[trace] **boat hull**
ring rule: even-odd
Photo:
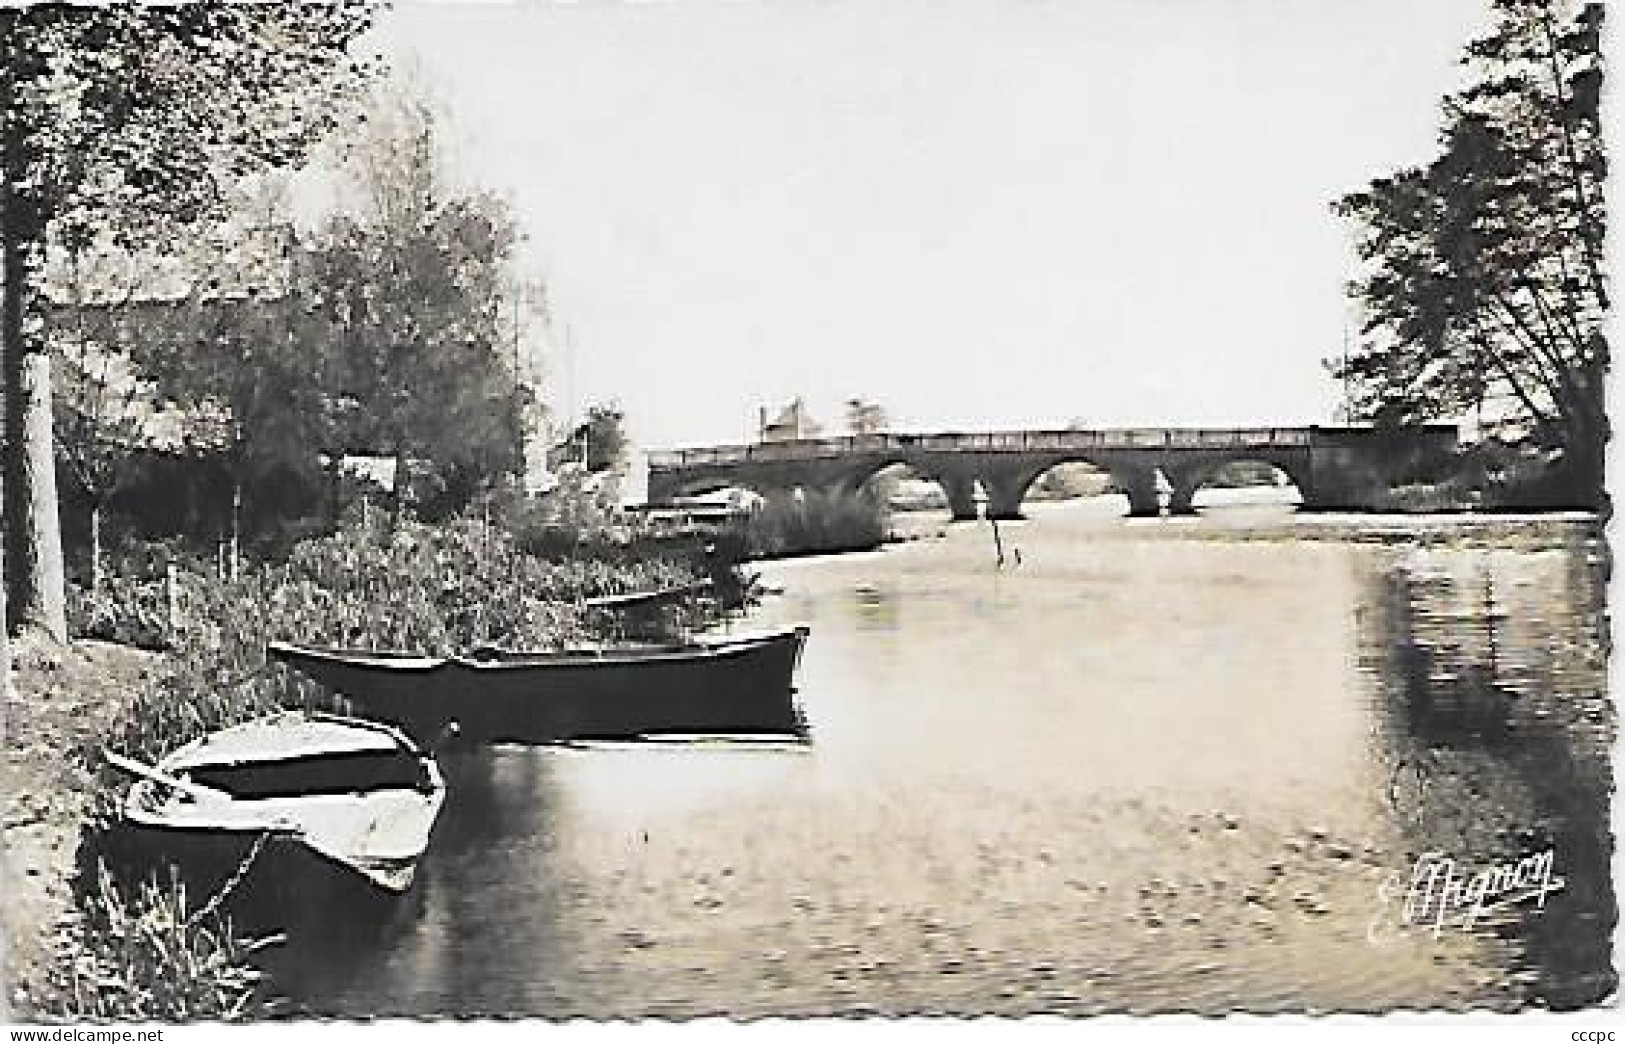
[[[188,906],[195,911],[219,896],[218,908],[238,933],[257,934],[282,931],[303,931],[338,919],[351,926],[382,924],[400,916],[409,896],[385,887],[345,865],[317,853],[292,833],[202,828],[171,828],[127,821],[122,825],[119,851],[128,871],[167,882],[172,872],[185,886]]]
[[[384,724],[288,710],[212,732],[170,753],[154,768],[108,751],[109,761],[139,777],[126,794],[112,854],[125,870],[164,882],[174,872],[184,884],[193,907],[221,900],[235,921],[255,927],[285,927],[314,915],[318,920],[336,910],[352,911],[361,921],[409,889],[445,797],[444,780],[434,759],[399,730]]]
[[[800,628],[755,639],[639,652],[506,655],[490,660],[427,660],[273,644],[269,654],[346,697],[360,714],[398,725],[421,740],[434,740],[453,722],[467,739],[489,742],[547,743],[583,739],[621,739],[665,733],[697,734],[804,735],[806,726],[794,699],[793,679],[807,632]]]

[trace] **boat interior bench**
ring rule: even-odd
[[[324,794],[349,794],[391,789],[410,789],[424,794],[433,790],[433,783],[423,762],[400,751],[347,751],[284,759],[280,761],[191,766],[186,773],[192,782],[221,791],[241,800],[284,798]]]

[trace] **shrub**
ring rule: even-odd
[[[1436,483],[1419,483],[1397,486],[1381,493],[1378,499],[1377,510],[1405,513],[1438,513],[1471,510],[1478,505],[1475,493],[1457,482]]]
[[[115,642],[146,649],[164,649],[169,645],[166,595],[162,582],[118,576],[104,578],[101,588],[95,592],[76,584],[68,589],[68,613],[73,637]]]

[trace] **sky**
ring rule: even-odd
[[[1460,49],[1486,22],[1484,0],[721,0],[438,3],[403,0],[376,29],[372,43],[398,64],[413,65],[449,116],[459,176],[506,196],[526,234],[525,267],[546,283],[555,319],[547,352],[548,394],[564,416],[595,402],[618,403],[643,449],[752,440],[759,407],[799,397],[835,433],[853,396],[882,404],[895,431],[945,431],[1088,426],[1330,423],[1342,393],[1322,364],[1358,331],[1343,288],[1354,270],[1349,228],[1328,209],[1333,198],[1434,152],[1441,96],[1461,82]]]

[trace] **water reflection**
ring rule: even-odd
[[[1550,848],[1566,887],[1540,910],[1504,909],[1498,928],[1521,949],[1506,979],[1537,1002],[1562,1009],[1591,1003],[1611,992],[1617,980],[1608,958],[1616,907],[1610,875],[1609,762],[1614,723],[1605,688],[1602,552],[1593,541],[1536,551],[1488,547],[1439,548],[1398,553],[1377,579],[1373,598],[1376,668],[1391,697],[1381,705],[1394,778],[1392,794],[1412,858],[1429,851],[1444,851],[1473,866],[1502,865]]]
[[[753,625],[812,624],[799,684],[814,743],[810,752],[688,749],[494,749],[449,764],[450,797],[423,869],[415,913],[385,943],[327,964],[314,959],[291,989],[311,1011],[356,1014],[493,1013],[591,1017],[728,1014],[1286,1010],[1584,1003],[1607,992],[1613,901],[1607,870],[1607,714],[1597,542],[1569,529],[1484,531],[1472,541],[1285,514],[1210,515],[1176,527],[1133,525],[1096,512],[1046,508],[1004,534],[1025,552],[1020,570],[998,570],[982,527],[957,527],[944,539],[866,555],[774,565],[768,579],[786,588]],[[1446,851],[1467,865],[1516,858],[1549,843],[1568,886],[1539,913],[1517,906],[1477,929],[1368,938],[1382,883],[1426,851]]]
[[[852,589],[854,616],[860,629],[864,631],[881,632],[896,632],[900,627],[900,607],[895,598],[879,587],[868,584],[859,584]]]
[[[447,800],[432,837],[431,856],[422,861],[414,887],[387,923],[358,923],[339,910],[326,924],[299,934],[269,958],[270,970],[300,1012],[311,1012],[311,1000],[321,998],[314,1011],[368,1013],[460,1011],[496,1013],[507,1007],[478,1007],[490,971],[462,949],[472,935],[487,946],[545,964],[562,953],[552,929],[562,906],[552,887],[558,842],[553,762],[497,747],[489,750],[458,750],[440,758],[447,781]],[[511,919],[512,904],[523,904],[528,916]],[[388,995],[378,995],[380,980],[390,983]]]

